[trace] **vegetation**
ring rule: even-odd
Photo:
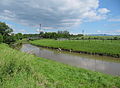
[[[26,38],[30,38],[31,40],[42,39],[42,38],[46,39],[44,38],[49,39],[47,38],[52,39],[57,39],[55,40],[59,39],[64,38],[71,40],[104,40],[102,41],[107,40],[111,40],[112,43],[112,40],[120,40],[120,36],[116,35],[117,36],[111,36],[113,35],[109,36],[105,35],[107,36],[92,36],[84,35],[83,37],[83,34],[79,34],[75,35],[71,34],[67,31],[59,31],[57,32],[47,32],[43,33],[45,32],[40,32],[40,34],[24,34],[23,37]]]
[[[113,40],[112,42],[109,40],[101,41],[103,40],[90,40],[92,41],[86,40],[66,40],[62,41],[54,40],[46,39],[42,39],[44,40],[39,40],[31,41],[31,43],[35,45],[44,46],[56,48],[66,49],[74,51],[80,51],[84,53],[95,54],[104,55],[116,57],[120,57],[120,40]]]
[[[5,35],[9,35],[12,31],[13,33],[13,31],[9,26],[2,22],[0,22],[0,33],[5,36]]]
[[[0,44],[0,87],[3,88],[119,88],[120,86],[120,77],[116,77],[108,75],[103,74],[98,72],[95,72],[74,67],[63,64],[50,60],[42,58],[37,57],[33,55],[30,55],[26,53],[23,53],[8,47],[8,45],[2,44]]]
[[[2,22],[0,22],[0,34],[1,34],[3,38],[2,39],[3,41],[2,42],[9,44],[11,43],[9,42],[14,42],[15,41],[13,35],[11,34],[13,31],[9,26]]]
[[[33,44],[37,45],[50,47],[67,49],[69,50],[86,52],[93,53],[98,53],[112,56],[116,57],[120,57],[120,46],[119,44],[120,42],[118,37],[113,37],[114,41],[110,41],[106,40],[104,42],[100,40],[91,40],[90,36],[88,39],[90,40],[85,40],[85,37],[81,34],[76,35],[72,35],[67,31],[50,32],[46,32],[46,33],[41,32],[40,34],[24,34],[24,35],[20,33],[14,34],[12,29],[9,26],[2,22],[0,22],[0,88],[119,88],[120,86],[120,77],[114,76],[109,75],[91,71],[63,64],[50,60],[42,58],[37,57],[33,55],[29,55],[29,54],[18,51],[11,48],[7,45],[7,44],[12,45],[16,47],[18,44],[18,46],[22,44],[24,41],[24,43],[28,42],[27,40],[22,38],[36,37],[41,38],[50,38],[48,39],[29,41]],[[81,39],[83,40],[75,41],[77,40],[72,40],[58,41],[59,38],[64,38],[71,39],[71,38],[75,39],[76,37]],[[55,38],[57,40],[51,40]],[[6,44],[3,43],[8,43]]]
[[[22,40],[23,38],[23,34],[22,33],[19,33],[15,34],[16,41],[17,40]]]
[[[82,37],[77,36],[75,37],[71,37],[72,40],[104,40],[102,41],[107,40],[111,40],[112,43],[112,40],[120,40],[120,36],[90,36],[86,35],[84,36],[80,36]]]
[[[9,44],[14,43],[19,40],[22,40],[23,38],[27,38],[31,40],[34,40],[43,38],[56,39],[56,40],[59,39],[63,38],[71,40],[104,40],[102,41],[107,40],[111,40],[112,43],[112,40],[120,40],[120,36],[85,36],[87,35],[83,36],[83,34],[79,34],[75,35],[71,34],[67,31],[50,32],[47,32],[43,33],[45,32],[41,32],[38,34],[25,34],[19,33],[15,34],[13,33],[13,29],[9,27],[6,23],[0,22],[0,35],[3,35],[1,36],[3,37],[0,36],[1,39],[2,37],[2,39],[1,43],[2,42]]]
[[[4,42],[3,41],[3,37],[0,33],[0,43]]]
[[[0,22],[0,44],[1,42],[9,44],[16,42],[18,40],[22,39],[22,34],[21,33],[15,34],[11,33],[13,32],[13,28],[12,30],[6,23]]]
[[[40,39],[40,38],[49,38],[50,39],[66,38],[69,39],[73,37],[81,37],[81,36],[84,36],[82,34],[75,35],[71,34],[68,31],[58,31],[58,32],[45,32],[45,33],[44,32],[40,32],[40,34],[25,34],[23,35],[24,38],[31,38],[31,40],[34,40],[36,38],[36,39]],[[36,37],[34,38],[34,37]]]

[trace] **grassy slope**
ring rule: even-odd
[[[113,40],[112,42],[109,40],[101,41],[103,40],[89,40],[91,41],[87,40],[67,40],[63,41],[51,40],[46,39],[42,40],[39,40],[31,41],[32,44],[44,46],[53,47],[59,47],[65,49],[71,49],[75,51],[84,51],[92,53],[99,53],[109,55],[116,57],[120,57],[120,40]]]
[[[0,88],[120,88],[120,77],[115,77],[99,73],[86,70],[74,67],[59,63],[54,61],[41,58],[35,56],[20,52],[16,50],[10,48],[6,45],[4,44],[0,44]]]

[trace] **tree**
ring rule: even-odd
[[[114,40],[118,40],[118,37],[114,37]]]
[[[0,32],[4,37],[4,35],[8,35],[12,32],[14,31],[7,25],[3,22],[0,22]]]
[[[15,36],[13,35],[9,35],[11,36],[4,36],[4,43],[10,44],[15,42],[16,40]]]
[[[44,32],[42,30],[39,35],[41,38],[44,36]]]
[[[0,33],[0,43],[4,42],[3,41],[3,37]]]
[[[69,38],[70,36],[69,32],[67,31],[58,31],[58,33],[57,33],[59,38]]]
[[[82,34],[77,34],[78,37],[82,37],[84,35]]]
[[[13,42],[15,42],[15,38],[14,35],[11,34],[13,31],[10,27],[3,22],[0,22],[0,33],[3,37],[3,42],[9,44]]]
[[[16,39],[18,40],[22,40],[23,36],[22,33],[18,33],[16,34],[15,35]]]

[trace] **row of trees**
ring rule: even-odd
[[[69,32],[67,31],[58,31],[57,33],[55,32],[44,32],[46,33],[42,32],[41,31],[40,35],[43,39],[44,38],[57,39],[58,38],[69,38],[70,36]]]
[[[16,34],[12,33],[13,31],[13,29],[11,28],[3,22],[0,22],[0,43],[5,43],[10,44],[16,42],[18,40],[22,39],[22,37],[23,37],[21,33]]]
[[[40,32],[40,34],[24,34],[23,37],[26,38],[33,38],[34,40],[34,37],[39,38],[48,38],[52,39],[65,38],[70,39],[68,38],[75,37],[80,37],[84,35],[80,34],[76,35],[71,34],[67,31],[60,31],[56,32]]]

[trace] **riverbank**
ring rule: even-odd
[[[30,43],[29,42],[27,39],[23,39],[21,40],[16,41],[14,44],[11,44],[9,45],[11,48],[19,50],[22,44]]]
[[[108,56],[119,58],[120,58],[120,40],[113,40],[112,42],[109,40],[103,40],[105,41],[101,40],[89,40],[91,41],[87,40],[67,40],[61,41],[49,39],[42,39],[44,40],[40,40],[30,41],[31,44],[43,47],[54,49],[60,49],[66,51],[74,52],[78,53],[82,53],[95,55]]]
[[[118,77],[107,75],[97,72],[95,72],[87,70],[74,67],[63,64],[50,60],[42,58],[36,57],[36,56],[25,53],[9,48],[9,46],[4,44],[0,44],[0,87],[3,88],[18,88],[16,87],[25,88],[47,88],[45,87],[54,88],[119,88],[120,86],[120,77]]]

